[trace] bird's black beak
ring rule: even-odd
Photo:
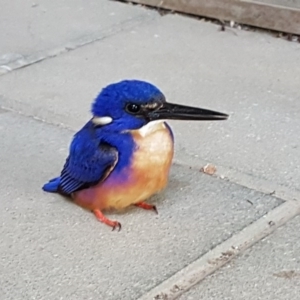
[[[181,120],[193,120],[213,121],[226,120],[229,116],[226,114],[210,110],[195,107],[187,106],[176,104],[166,102],[162,102],[160,107],[148,112],[147,116],[150,121],[166,119]]]

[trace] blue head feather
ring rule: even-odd
[[[92,104],[92,115],[99,117],[104,117],[108,116],[113,119],[112,123],[105,126],[105,130],[119,131],[135,129],[139,129],[147,123],[147,120],[143,118],[138,118],[126,111],[126,104],[130,103],[143,104],[147,103],[158,97],[164,97],[161,91],[157,87],[150,83],[144,81],[134,80],[125,80],[116,83],[110,84],[101,91]]]

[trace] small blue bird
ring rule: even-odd
[[[59,193],[71,197],[76,204],[93,212],[98,220],[120,231],[121,223],[108,219],[101,211],[108,209],[122,209],[132,204],[142,208],[157,211],[156,207],[145,202],[149,197],[165,188],[167,184],[174,151],[174,140],[172,130],[164,120],[170,119],[181,120],[226,120],[228,115],[218,112],[199,108],[174,104],[166,102],[165,97],[158,88],[147,82],[136,80],[126,80],[111,84],[104,88],[96,98],[92,106],[92,118],[74,136],[69,149],[69,154],[59,177],[54,178],[43,186],[43,191]]]

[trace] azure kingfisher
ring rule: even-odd
[[[168,119],[179,120],[196,120],[203,121],[226,120],[228,115],[218,112],[205,109],[166,102],[164,94],[155,86],[145,81],[133,80],[124,80],[107,86],[98,94],[91,107],[92,117],[74,136],[70,146],[69,153],[59,177],[54,178],[43,186],[43,191],[58,193],[71,198],[78,205],[93,212],[97,219],[115,229],[121,230],[121,226],[119,222],[108,219],[102,212],[107,209],[120,209],[133,205],[157,212],[156,207],[145,202],[150,196],[159,192],[166,187],[174,151],[174,138],[171,127],[164,121]]]

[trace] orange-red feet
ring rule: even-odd
[[[146,210],[154,210],[154,211],[157,215],[158,213],[156,206],[148,204],[144,202],[140,202],[140,203],[135,204],[135,206],[142,208]]]
[[[119,232],[121,229],[121,223],[117,222],[118,221],[113,221],[105,217],[102,212],[98,209],[94,209],[93,212],[96,217],[100,222],[104,223],[109,226],[112,227],[112,231],[113,231],[117,228]]]

